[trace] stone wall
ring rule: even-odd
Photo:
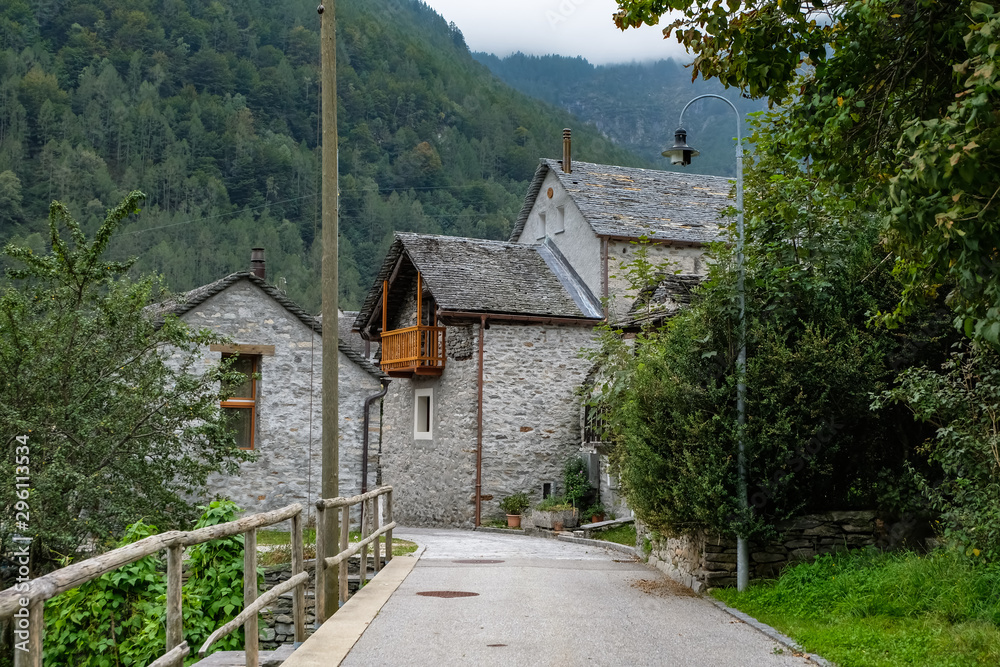
[[[491,322],[485,336],[482,489],[482,518],[502,518],[498,503],[503,496],[525,490],[535,503],[541,499],[543,483],[551,483],[558,494],[564,461],[580,451],[579,400],[575,393],[592,365],[578,353],[594,339],[590,328],[510,324]],[[448,331],[448,356],[444,373],[440,378],[394,380],[385,401],[382,457],[383,482],[395,486],[394,518],[404,525],[470,527],[474,525],[478,394],[478,326],[449,326]],[[433,440],[414,439],[414,389],[434,389]]]
[[[612,297],[609,306],[609,313],[613,322],[626,316],[638,295],[638,291],[629,289],[628,280],[624,277],[622,266],[634,260],[637,252],[641,246],[627,241],[610,241],[609,246],[609,293]],[[645,246],[647,253],[647,260],[654,265],[661,265],[664,271],[672,272],[679,271],[684,274],[703,275],[707,273],[707,261],[704,255],[708,248],[657,243],[650,243]]]
[[[815,555],[881,544],[883,536],[874,511],[849,511],[807,515],[778,524],[781,537],[767,543],[750,543],[751,578],[773,578],[788,564],[811,560]],[[736,585],[736,539],[722,538],[702,532],[682,537],[651,537],[646,527],[638,526],[638,549],[643,550],[649,539],[649,563],[677,581],[699,592],[709,587],[726,587]]]
[[[257,388],[255,446],[256,461],[242,463],[238,475],[213,475],[210,479],[211,494],[232,499],[248,513],[264,512],[298,502],[304,504],[309,514],[321,491],[322,385],[322,360],[321,337],[296,316],[248,280],[240,280],[183,315],[182,319],[195,328],[208,328],[228,336],[237,344],[275,346],[274,356],[261,355]],[[339,351],[339,444],[341,495],[358,493],[361,487],[363,410],[365,398],[380,391],[380,381]],[[377,453],[379,434],[379,409],[377,404],[372,406],[371,454]],[[205,347],[198,371],[220,362],[221,354]],[[369,457],[369,488],[376,483],[377,457]]]

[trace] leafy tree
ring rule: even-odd
[[[941,332],[928,336],[920,349],[910,349],[892,331],[867,328],[868,314],[898,297],[897,287],[882,259],[877,221],[785,154],[765,125],[756,133],[757,148],[747,178],[746,298],[747,302],[747,420],[743,435],[747,453],[750,512],[742,511],[736,489],[736,361],[738,353],[735,253],[731,245],[717,245],[707,282],[697,290],[693,305],[670,320],[665,327],[640,330],[633,341],[611,328],[605,330],[598,359],[604,366],[595,401],[608,427],[607,439],[615,444],[611,458],[630,506],[652,527],[672,534],[705,527],[726,534],[761,535],[781,520],[800,512],[876,506],[889,512],[908,509],[917,502],[900,475],[923,436],[898,409],[871,412],[869,395],[890,387],[899,364],[909,364],[918,356],[941,359]],[[644,285],[654,273],[651,266],[641,264],[624,273]],[[935,323],[935,312],[924,312],[920,321]]]
[[[933,425],[937,433],[923,445],[923,451],[935,466],[934,475],[916,474],[922,489],[941,516],[943,535],[973,559],[996,561],[1000,556],[1000,442],[1000,359],[995,351],[981,346],[973,346],[954,353],[939,371],[923,368],[910,368],[903,372],[898,386],[881,394],[874,403],[876,407],[896,403],[905,405],[917,420]]]
[[[218,339],[213,333],[193,331],[173,316],[156,326],[148,304],[165,297],[158,278],[125,278],[130,262],[111,262],[104,256],[115,231],[138,207],[143,195],[135,191],[111,211],[90,242],[64,206],[54,201],[49,219],[51,252],[41,256],[29,248],[8,245],[3,253],[23,266],[7,272],[14,285],[0,290],[0,440],[4,453],[0,468],[9,479],[14,479],[15,448],[26,439],[30,458],[30,519],[27,530],[36,538],[32,546],[41,562],[74,557],[78,547],[96,539],[99,544],[121,534],[127,524],[143,517],[166,526],[178,525],[192,517],[191,497],[204,496],[207,475],[216,471],[235,472],[237,462],[244,459],[220,411],[221,379],[233,381],[243,378],[224,367],[196,373],[201,347]],[[3,489],[4,531],[14,530],[14,485]]]
[[[713,77],[750,95],[789,105],[781,128],[785,149],[796,158],[808,160],[817,176],[885,216],[887,245],[896,258],[895,272],[904,290],[884,319],[892,324],[945,294],[960,325],[968,335],[1000,345],[1000,274],[996,266],[1000,218],[995,185],[988,176],[996,167],[998,124],[992,111],[997,105],[998,16],[991,4],[976,1],[940,2],[933,0],[836,0],[828,3],[773,0],[758,3],[699,0],[620,0],[616,23],[621,27],[656,23],[668,9],[681,11],[665,30],[695,52],[694,76]]]

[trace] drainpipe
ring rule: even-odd
[[[478,425],[476,459],[475,516],[475,526],[479,527],[481,523],[482,473],[483,443],[483,404],[484,382],[484,340],[487,315],[481,315],[479,337],[478,395]]]
[[[361,494],[367,493],[367,480],[368,470],[369,448],[370,408],[373,402],[386,396],[388,389],[390,380],[384,380],[382,386],[382,391],[366,398],[364,402],[363,434],[362,469],[361,490]],[[360,520],[363,526],[364,503],[361,503],[361,516]]]

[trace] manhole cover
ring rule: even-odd
[[[424,592],[418,592],[417,595],[430,597],[449,598],[471,597],[480,595],[478,593],[458,591],[426,591]]]
[[[486,646],[489,647],[505,647],[509,645],[503,644],[490,644]]]
[[[472,559],[468,560],[456,560],[452,563],[461,564],[499,564],[505,562],[502,560],[480,559]]]

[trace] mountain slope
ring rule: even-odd
[[[582,120],[593,124],[619,145],[651,161],[658,168],[667,170],[686,169],[682,167],[671,167],[661,153],[673,140],[681,110],[688,101],[701,94],[717,94],[732,100],[743,115],[764,109],[763,102],[743,100],[736,90],[727,90],[717,81],[691,81],[690,72],[675,60],[663,60],[655,62],[595,66],[580,57],[511,55],[501,59],[491,54],[475,53],[474,57],[512,87],[570,111]],[[707,174],[735,176],[735,116],[723,102],[708,100],[694,104],[686,114],[684,123],[689,135],[689,142],[703,153],[688,169]]]
[[[319,25],[315,0],[275,3],[258,0],[7,0],[0,8],[0,240],[13,239],[44,247],[46,207],[53,198],[66,202],[89,230],[95,228],[104,211],[132,188],[149,194],[143,214],[116,240],[115,257],[138,256],[137,270],[163,272],[174,289],[187,289],[246,266],[251,246],[266,246],[270,275],[287,285],[289,295],[313,310],[319,305]],[[505,239],[539,157],[559,155],[563,126],[581,126],[569,114],[510,89],[472,58],[460,33],[424,4],[412,0],[338,1],[338,79],[341,191],[341,296],[346,308],[359,304],[396,229]],[[635,165],[645,163],[591,129],[576,127],[576,153],[585,159]]]

